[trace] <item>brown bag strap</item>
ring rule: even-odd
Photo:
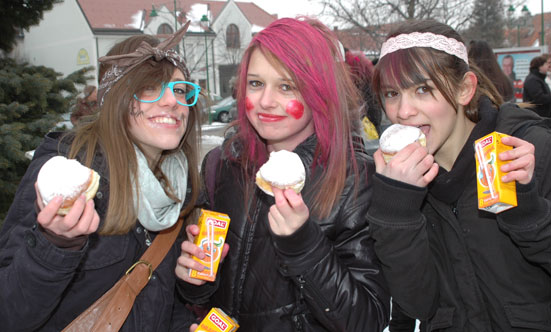
[[[169,251],[181,230],[183,223],[183,217],[180,217],[176,224],[170,228],[162,231],[157,235],[151,245],[142,256],[138,262],[131,266],[123,277],[109,290],[67,326],[62,332],[97,331],[118,331],[125,321],[132,307],[136,297],[147,284],[153,272],[158,266]]]

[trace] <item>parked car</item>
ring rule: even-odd
[[[233,117],[236,112],[236,100],[231,96],[230,96],[223,99],[211,108],[209,116],[209,122],[217,121],[227,123],[231,121]]]

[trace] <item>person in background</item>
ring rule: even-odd
[[[110,289],[143,254],[159,232],[173,226],[181,213],[186,214],[194,207],[200,184],[197,141],[199,135],[197,98],[200,90],[198,86],[189,82],[190,76],[182,57],[170,48],[181,41],[187,29],[187,25],[163,42],[150,35],[133,36],[115,45],[105,57],[100,58],[102,76],[98,93],[99,111],[98,116],[67,133],[49,133],[34,154],[34,158],[21,182],[0,232],[0,319],[4,331],[60,331]],[[172,309],[177,306],[175,265],[180,252],[181,239],[175,242],[140,294],[120,331],[168,331],[175,326],[187,329],[193,320],[190,311]],[[79,197],[66,216],[58,215],[57,211],[63,203],[59,196],[45,205],[35,187],[38,172],[46,161],[58,154],[75,159],[98,172],[101,177],[95,200],[85,201],[84,195]]]
[[[74,109],[70,116],[70,120],[74,127],[76,126],[81,117],[89,116],[97,112],[97,90],[95,86],[89,86],[84,87],[82,98],[78,98]]]
[[[227,138],[222,147],[221,157],[212,161],[210,152],[203,160],[216,163],[203,165],[203,169],[216,169],[215,184],[209,209],[228,214],[231,219],[227,240],[229,251],[221,266],[215,283],[206,283],[189,277],[189,269],[204,269],[192,256],[204,257],[205,253],[191,242],[198,232],[196,224],[187,228],[190,241],[184,241],[176,275],[182,278],[183,296],[192,303],[221,308],[225,313],[238,320],[240,331],[382,331],[388,323],[390,301],[377,258],[374,254],[367,221],[365,217],[372,196],[371,179],[374,170],[372,160],[366,153],[359,126],[359,95],[349,75],[336,38],[331,30],[318,21],[310,18],[283,18],[273,22],[254,37],[244,54],[239,70],[237,88],[238,116],[235,135]],[[306,168],[306,179],[301,193],[273,188],[275,198],[255,186],[255,174],[273,152],[282,150],[294,151]]]
[[[362,110],[361,114],[365,132],[368,139],[378,139],[381,131],[382,112],[371,90],[371,82],[373,67],[374,67],[369,59],[361,52],[355,52],[345,48],[345,60],[350,69],[354,83],[361,93],[362,99]]]
[[[502,69],[503,71],[510,80],[513,83],[516,79],[516,74],[514,71],[514,58],[509,54],[508,54],[503,57],[502,62]]]
[[[427,331],[498,331],[502,332],[551,331],[549,308],[551,296],[551,179],[548,175],[551,164],[551,130],[539,116],[512,103],[502,103],[502,98],[493,85],[469,59],[467,49],[460,35],[448,25],[431,20],[404,22],[391,32],[382,46],[380,58],[373,75],[373,90],[390,120],[395,123],[417,127],[426,135],[426,147],[416,142],[407,146],[385,164],[381,149],[375,152],[376,175],[373,180],[373,197],[367,214],[376,252],[393,299],[408,316],[425,321]],[[506,163],[501,167],[503,183],[515,182],[518,206],[496,214],[478,209],[477,180],[481,173],[476,167],[474,141],[494,131],[510,135],[501,139],[501,143],[512,148],[495,156]]]
[[[530,63],[530,72],[524,82],[523,97],[523,101],[534,105],[530,108],[542,117],[551,117],[551,91],[548,85],[546,84],[545,79],[551,66],[551,58],[544,56],[537,56],[532,59]]]
[[[513,90],[513,85],[508,77],[499,66],[496,56],[489,44],[485,41],[481,40],[472,40],[469,45],[469,49],[468,53],[469,57],[494,85],[503,98],[505,102],[515,101]]]

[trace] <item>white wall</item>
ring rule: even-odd
[[[34,65],[42,65],[53,68],[64,75],[67,75],[86,66],[97,66],[97,52],[95,39],[92,32],[79,7],[75,0],[66,0],[55,4],[52,10],[44,12],[43,19],[38,26],[34,26],[24,33],[24,38],[11,55],[16,59],[26,61]],[[94,77],[97,72],[93,72]]]

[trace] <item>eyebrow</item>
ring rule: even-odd
[[[293,83],[295,82],[292,79],[283,77],[279,77],[278,79],[280,82]],[[257,74],[253,73],[248,73],[247,76],[247,78],[251,77],[252,78],[260,78],[261,76]]]

